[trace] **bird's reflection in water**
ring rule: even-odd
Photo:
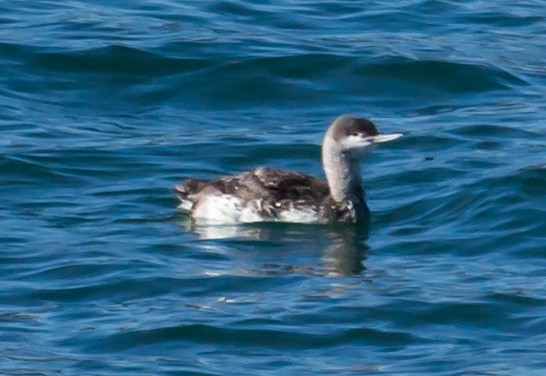
[[[369,248],[365,241],[368,236],[368,226],[340,226],[336,229],[330,229],[329,234],[331,244],[323,250],[323,258],[325,270],[330,274],[335,275],[348,276],[361,274],[364,270],[364,261],[367,257],[367,253]]]
[[[200,239],[234,239],[235,243],[245,250],[245,255],[256,258],[253,263],[260,270],[254,272],[270,274],[290,274],[294,273],[333,276],[351,276],[361,274],[365,268],[363,263],[366,258],[369,247],[365,242],[369,232],[369,223],[357,225],[350,224],[309,225],[278,223],[262,223],[239,225],[200,226],[188,221],[182,225],[186,230],[190,230],[197,234]],[[322,263],[317,262],[317,255],[321,257]],[[301,256],[294,259],[294,252]],[[219,242],[217,247],[222,247],[223,243]],[[252,239],[252,243],[244,242]],[[259,249],[262,241],[263,249]],[[210,251],[210,242],[207,247]],[[257,255],[256,250],[260,251]]]

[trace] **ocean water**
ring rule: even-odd
[[[354,2],[213,0],[209,1],[171,1],[40,0],[0,2],[0,375],[546,375],[546,4],[542,1],[419,0]],[[178,210],[172,187],[186,177],[208,178],[263,165],[321,175],[320,144],[326,126],[343,112],[369,117],[385,132],[403,132],[405,137],[376,149],[362,166],[372,218],[369,226],[265,224],[195,228]]]

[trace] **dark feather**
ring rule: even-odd
[[[261,205],[258,209],[265,218],[276,218],[279,211],[294,209],[300,207],[313,207],[317,212],[319,217],[337,221],[354,221],[354,208],[350,207],[345,203],[337,203],[331,198],[327,182],[307,174],[262,167],[236,175],[223,177],[208,181],[192,179],[188,179],[180,185],[176,186],[175,191],[181,200],[192,201],[194,208],[202,198],[210,194],[225,194],[237,196],[244,202],[260,201]]]

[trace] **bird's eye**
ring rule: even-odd
[[[351,135],[351,136],[355,136],[356,137],[360,136],[360,133],[356,132],[352,132]]]

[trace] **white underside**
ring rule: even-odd
[[[192,218],[201,224],[209,224],[213,225],[264,222],[281,222],[304,223],[311,223],[318,222],[317,211],[310,207],[299,207],[277,212],[277,218],[263,217],[258,210],[261,209],[262,204],[260,200],[245,203],[236,196],[228,195],[211,195],[202,200],[192,210],[192,203],[188,201],[182,201],[178,208],[191,213]]]

